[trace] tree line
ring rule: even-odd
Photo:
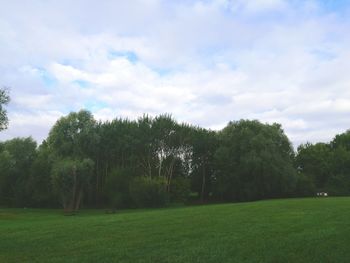
[[[350,131],[338,135],[329,143],[306,144],[299,146],[296,152],[279,124],[264,124],[256,120],[244,120],[229,122],[226,127],[219,131],[214,131],[176,121],[168,114],[152,117],[145,115],[136,120],[132,120],[117,118],[111,121],[97,121],[89,111],[81,110],[60,118],[52,128],[47,138],[39,145],[31,138],[15,138],[0,143],[0,205],[15,207],[63,207],[65,211],[75,211],[82,207],[124,208],[133,207],[158,207],[176,203],[225,202],[247,201],[274,198],[313,196],[319,191],[325,191],[332,195],[350,195]]]

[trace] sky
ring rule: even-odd
[[[145,113],[152,115],[170,113],[177,120],[216,130],[223,128],[228,122],[243,119],[256,119],[266,123],[280,123],[294,146],[307,142],[326,142],[350,127],[350,0],[187,0],[171,1],[151,0],[115,1],[66,0],[54,1],[0,0],[0,87],[10,87],[11,102],[7,107],[10,124],[7,130],[0,132],[0,140],[31,136],[40,143],[58,118],[83,108],[91,111],[97,120],[110,120],[117,117],[135,119]]]

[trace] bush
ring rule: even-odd
[[[159,178],[137,177],[131,181],[129,188],[131,198],[136,207],[161,207],[167,205],[169,200],[168,195],[165,190],[165,185],[163,179]]]
[[[132,201],[130,195],[129,187],[133,177],[134,171],[130,169],[126,168],[121,168],[115,169],[108,175],[106,182],[106,191],[105,191],[107,202],[111,207],[116,208],[126,208],[132,206]]]
[[[346,196],[350,195],[350,179],[348,175],[346,174],[339,173],[330,177],[325,189],[321,189],[327,192],[332,196]]]
[[[296,186],[295,193],[297,197],[301,197],[314,196],[316,192],[316,189],[312,180],[304,174],[301,173],[297,175],[297,181]]]
[[[190,180],[186,178],[180,177],[177,178],[172,181],[172,182],[170,190],[170,198],[172,202],[185,202],[188,200],[190,193],[190,186],[191,188]]]

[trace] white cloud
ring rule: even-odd
[[[347,71],[350,66],[350,20],[334,11],[323,10],[317,1],[307,1],[296,6],[295,1],[273,0],[261,0],[241,1],[217,0],[213,1],[137,1],[132,3],[108,1],[101,3],[93,1],[28,2],[12,1],[4,5],[0,11],[0,84],[11,86],[12,102],[9,107],[10,129],[0,134],[0,139],[32,135],[40,141],[46,136],[51,126],[58,117],[84,107],[91,109],[97,118],[105,120],[120,116],[134,119],[144,113],[157,114],[167,112],[173,114],[178,120],[217,129],[221,128],[229,121],[244,118],[255,118],[265,122],[280,122],[295,145],[307,141],[330,140],[334,135],[347,129],[350,122],[350,78]],[[127,52],[135,57],[130,59]]]
[[[1,139],[5,140],[14,138],[15,137],[27,137],[31,136],[40,142],[46,138],[48,134],[49,128],[53,126],[57,119],[63,115],[63,113],[58,111],[33,111],[29,112],[20,113],[22,112],[14,113],[9,112],[9,117],[11,121],[10,125],[7,131],[1,134]]]

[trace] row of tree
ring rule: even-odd
[[[148,207],[163,206],[173,202],[244,201],[273,198],[315,195],[316,191],[326,191],[334,195],[350,195],[350,132],[338,135],[328,144],[321,143],[301,145],[295,153],[290,142],[279,124],[263,124],[258,121],[243,120],[229,123],[225,128],[217,132],[177,122],[169,115],[160,115],[153,118],[146,115],[137,120],[119,119],[104,122],[96,121],[90,112],[83,110],[61,118],[56,122],[45,141],[38,147],[32,138],[17,138],[0,143],[0,205],[6,206],[57,207],[61,205],[67,211],[77,210],[82,204],[86,207]]]

